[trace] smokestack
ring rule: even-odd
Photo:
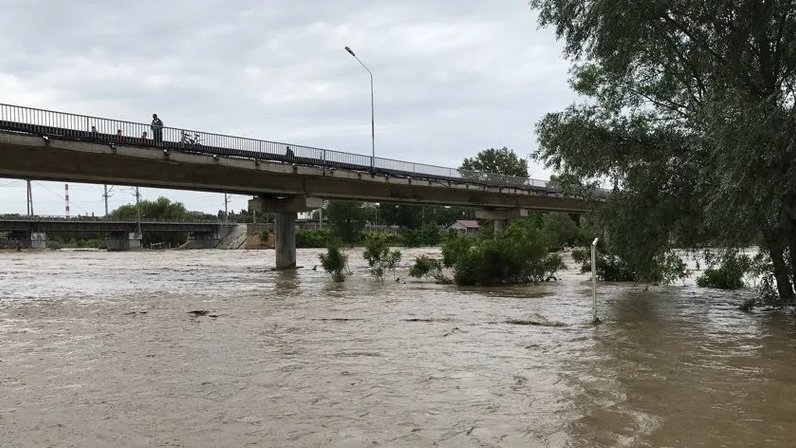
[[[69,194],[69,188],[68,184],[65,184],[65,214],[66,218],[70,218]]]

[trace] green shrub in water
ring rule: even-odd
[[[394,271],[398,262],[400,261],[402,255],[400,251],[394,250],[390,250],[389,243],[389,238],[387,235],[374,233],[366,235],[365,245],[365,249],[363,253],[363,257],[367,262],[372,276],[379,280],[383,280],[384,273],[387,271]]]
[[[454,281],[460,285],[492,286],[502,284],[513,284],[543,281],[563,266],[560,256],[547,254],[547,240],[533,223],[526,221],[515,221],[505,232],[501,232],[492,239],[472,239],[464,237],[448,237],[443,247],[443,255],[446,259],[445,264],[452,263],[454,270]]]
[[[341,251],[340,247],[336,244],[332,244],[327,248],[327,252],[319,255],[321,264],[324,270],[332,276],[333,281],[338,282],[343,282],[348,271],[347,264],[348,256]]]
[[[409,275],[412,277],[417,278],[432,277],[439,283],[448,283],[451,281],[443,275],[442,271],[443,265],[441,260],[433,259],[424,255],[415,258],[415,264],[410,268]]]
[[[706,287],[732,290],[744,287],[743,277],[751,268],[752,263],[748,256],[739,256],[732,254],[725,257],[721,265],[717,268],[709,268],[704,271],[703,275],[697,278],[697,285],[701,287]]]

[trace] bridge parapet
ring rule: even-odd
[[[455,182],[514,188],[551,190],[547,180],[490,173],[474,172],[461,169],[366,155],[295,144],[170,127],[163,127],[158,136],[152,135],[151,124],[74,114],[0,103],[0,131],[36,135],[67,140],[101,143],[113,146],[117,145],[162,148],[167,152],[172,150],[229,157],[240,157],[258,160],[266,160],[298,165],[318,166],[332,169],[336,168],[422,178],[438,179]]]

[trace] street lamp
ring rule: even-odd
[[[373,78],[373,74],[369,68],[359,59],[350,47],[346,46],[345,50],[355,58],[370,75],[371,99],[371,119],[372,141],[372,150],[371,167],[371,171],[374,171],[375,167],[375,124],[374,101]]]

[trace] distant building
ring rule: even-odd
[[[309,221],[316,220],[313,216],[315,210],[311,210],[313,211],[306,211],[298,212],[297,215],[297,221]]]
[[[480,225],[478,221],[474,220],[458,220],[449,226],[448,225],[448,230],[453,230],[461,233],[472,234],[478,233],[480,230]]]

